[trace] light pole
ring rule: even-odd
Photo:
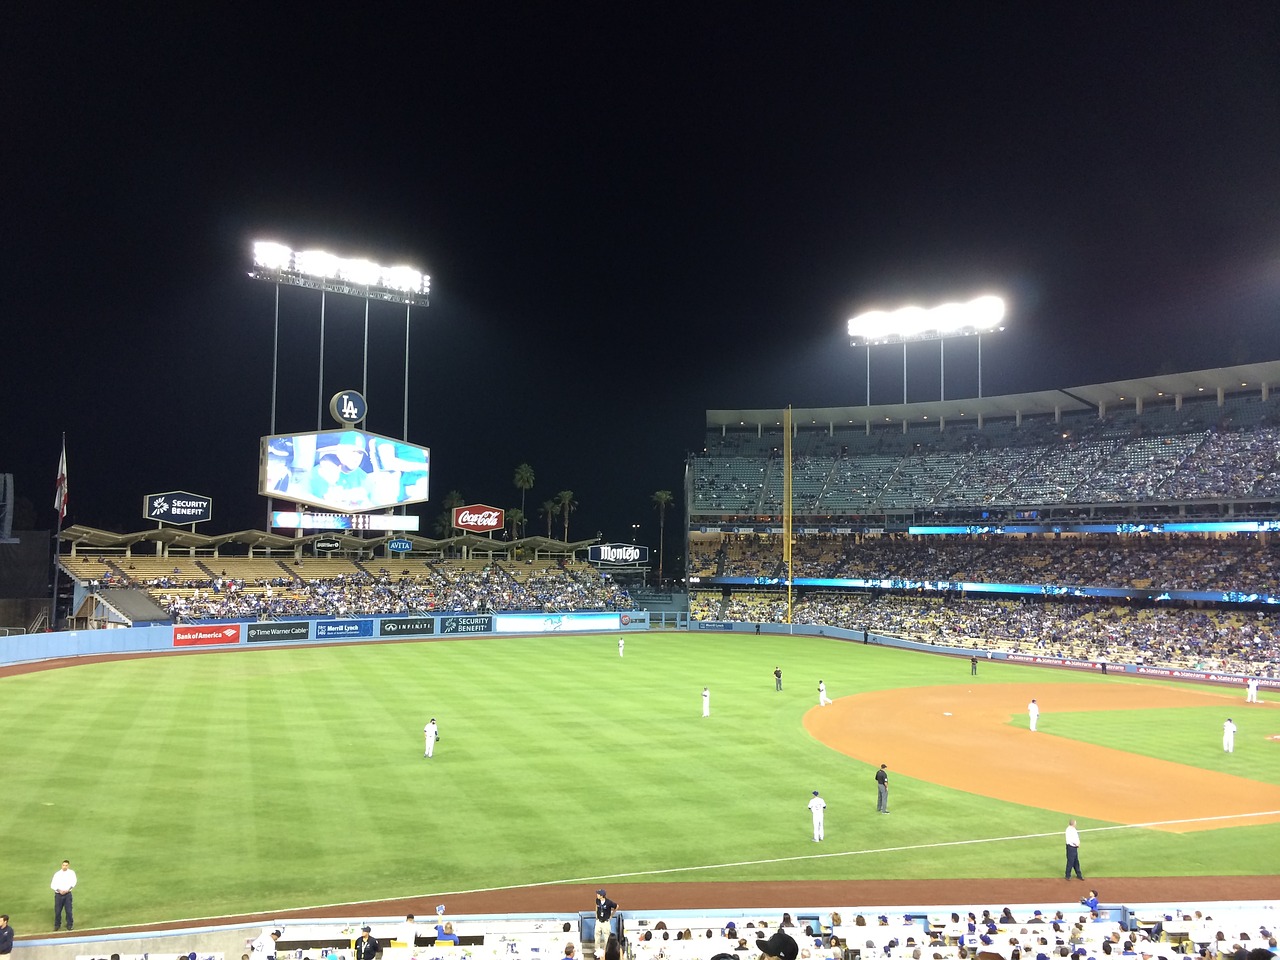
[[[275,343],[273,351],[272,414],[271,430],[275,432],[279,339],[279,286],[287,285],[320,291],[320,348],[318,417],[322,417],[324,399],[323,395],[326,295],[332,293],[365,299],[365,334],[362,359],[362,388],[367,389],[368,322],[370,301],[405,304],[405,374],[403,408],[403,439],[407,440],[408,398],[409,323],[411,307],[429,305],[430,277],[415,268],[406,266],[382,266],[365,259],[342,258],[322,250],[295,251],[282,244],[259,240],[253,244],[253,269],[248,276],[276,284]]]
[[[364,259],[340,257],[322,250],[295,251],[285,245],[270,241],[258,241],[253,244],[253,270],[248,274],[251,278],[275,283],[276,290],[270,434],[277,433],[277,410],[280,302],[280,286],[287,285],[320,291],[320,338],[319,349],[317,431],[323,428],[326,297],[330,293],[361,298],[365,301],[361,394],[367,394],[369,304],[373,301],[405,304],[404,384],[401,439],[408,441],[408,418],[410,313],[413,306],[429,305],[430,277],[415,268],[407,266],[383,266]],[[274,501],[268,498],[268,525]]]

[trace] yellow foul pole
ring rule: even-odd
[[[783,558],[787,587],[787,608],[786,623],[792,623],[793,598],[792,593],[793,578],[792,573],[793,519],[792,470],[792,408],[790,404],[784,411],[784,432],[783,455],[784,463],[783,506]]]

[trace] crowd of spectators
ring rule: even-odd
[[[636,960],[703,960],[710,956],[750,956],[759,952],[754,943],[777,938],[779,931],[795,941],[795,960],[1012,960],[1103,960],[1126,957],[1136,960],[1170,960],[1191,955],[1207,960],[1273,960],[1277,946],[1269,903],[1206,904],[1203,909],[1157,905],[1133,910],[1123,924],[1110,911],[1097,908],[1097,893],[1091,890],[1078,907],[1063,908],[1060,903],[1001,908],[976,906],[921,914],[858,912],[843,908],[793,920],[789,912],[764,918],[698,917],[671,924],[643,919],[628,922],[627,953]]]
[[[885,510],[1069,504],[1172,502],[1191,500],[1272,500],[1280,498],[1280,413],[1274,400],[1255,409],[1244,423],[1224,417],[1210,429],[1191,418],[1165,432],[1149,433],[1147,424],[1125,418],[1078,419],[1069,426],[1027,422],[1016,431],[989,430],[917,435],[909,446],[863,443],[826,453],[793,451],[793,493],[797,511],[811,515]],[[724,443],[707,444],[712,453],[692,457],[692,513],[777,512],[781,501],[783,478],[779,452],[774,448],[738,456]]]
[[[386,615],[448,612],[477,613],[523,611],[552,612],[632,609],[635,605],[625,589],[596,572],[552,565],[517,576],[496,564],[474,569],[452,569],[445,564],[394,575],[383,568],[376,573],[355,573],[310,580],[273,579],[250,581],[221,576],[206,582],[184,582],[181,588],[161,583],[141,584],[174,619],[186,621],[211,619]]]
[[[1264,610],[1242,611],[1185,607],[1139,607],[1099,600],[981,600],[954,596],[819,592],[805,595],[792,606],[792,622],[907,637],[938,645],[1103,660],[1109,663],[1172,666],[1273,677],[1280,676],[1280,613]],[[726,600],[717,593],[697,593],[690,599],[693,618],[765,623],[786,623],[787,601],[784,594],[738,592]]]

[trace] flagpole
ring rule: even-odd
[[[66,471],[65,432],[62,433],[62,451],[59,464],[55,502],[58,514],[57,529],[53,544],[53,559],[54,565],[53,588],[51,600],[49,629],[54,632],[57,627],[56,615],[59,580],[60,535],[66,510],[67,486]]]

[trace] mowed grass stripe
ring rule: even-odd
[[[0,816],[13,864],[6,903],[20,929],[47,929],[47,879],[64,855],[83,873],[77,900],[84,925],[235,912],[721,863],[1056,831],[1061,817],[897,776],[892,783],[893,817],[875,817],[872,767],[834,753],[808,736],[799,721],[815,703],[819,676],[835,697],[886,687],[1017,682],[1126,682],[984,661],[971,679],[967,662],[821,638],[639,633],[627,636],[626,658],[617,657],[617,636],[542,636],[245,651],[81,666],[0,680],[0,745],[15,774]],[[1031,840],[962,848],[730,867],[690,875],[693,880],[964,876],[1053,876],[1060,867],[1060,843]],[[1277,828],[1256,827],[1177,836],[1125,830],[1089,846],[1086,870],[1096,873],[1268,873],[1267,850],[1280,848]],[[1179,711],[1144,729],[1111,728],[1120,749],[1157,749],[1204,724],[1192,711]],[[829,802],[826,847],[811,844],[805,803],[815,787]],[[432,760],[422,760],[422,725],[439,717],[442,739]],[[702,685],[712,687],[712,718],[700,717]],[[773,666],[783,666],[785,691],[773,691]],[[982,757],[958,755],[954,762],[981,765]]]

